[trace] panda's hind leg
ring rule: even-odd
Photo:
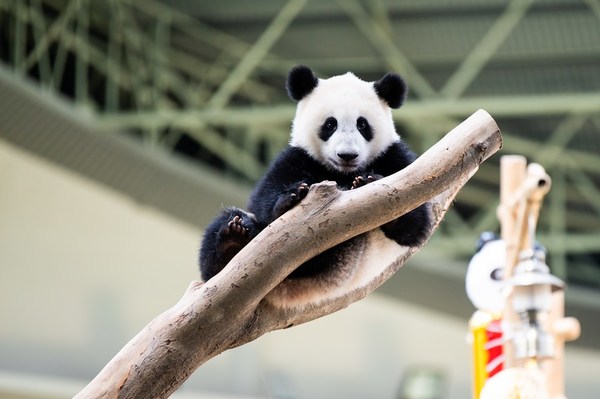
[[[207,228],[202,242],[200,254],[200,268],[202,279],[206,281],[211,278],[223,269],[232,258],[253,238],[260,232],[260,228],[254,216],[240,209],[231,207],[224,210]]]

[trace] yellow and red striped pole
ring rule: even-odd
[[[481,391],[487,380],[503,369],[504,358],[503,351],[503,337],[501,327],[501,319],[488,312],[479,310],[474,313],[469,322],[469,329],[472,337],[473,373],[473,399],[479,399]]]

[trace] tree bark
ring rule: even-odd
[[[480,109],[450,132],[435,145],[404,170],[355,190],[339,192],[334,183],[326,182],[312,186],[308,195],[301,203],[268,226],[232,259],[225,269],[206,283],[192,282],[180,302],[154,319],[126,345],[75,398],[162,398],[170,395],[204,362],[222,352],[253,340],[267,332],[303,323],[342,309],[370,293],[395,273],[419,247],[406,248],[401,255],[368,283],[314,306],[299,308],[278,308],[263,299],[299,265],[323,251],[350,238],[379,227],[427,201],[431,202],[436,228],[458,191],[476,171],[481,163],[501,147],[501,136],[497,125],[488,113]]]

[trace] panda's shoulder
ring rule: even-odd
[[[403,140],[397,140],[386,149],[385,154],[388,156],[392,156],[397,158],[401,158],[409,163],[411,163],[416,159],[416,155],[410,148]]]
[[[278,156],[277,155],[276,161],[283,162],[309,162],[311,158],[308,154],[307,151],[300,147],[292,145],[289,146],[282,150]]]
[[[392,173],[401,169],[413,162],[416,158],[416,154],[402,140],[398,140],[387,147],[374,161],[372,165],[373,169],[382,171],[380,173],[387,170]],[[385,175],[387,173],[381,173]]]
[[[274,161],[273,166],[277,168],[285,167],[288,168],[298,168],[306,171],[315,170],[320,170],[324,168],[324,165],[319,162],[309,155],[307,151],[304,148],[290,145],[281,152]]]
[[[318,162],[308,154],[306,150],[300,147],[294,146],[288,146],[277,156],[271,165],[268,175],[272,178],[282,177],[289,178],[294,176],[321,175],[325,169],[325,166]]]

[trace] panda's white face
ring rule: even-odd
[[[373,82],[365,82],[351,73],[324,79],[319,79],[318,84],[311,92],[299,101],[292,129],[291,145],[303,148],[314,158],[332,170],[349,173],[361,170],[372,161],[393,143],[398,141],[399,137],[395,130],[391,110],[387,103],[378,96],[374,88]]]
[[[506,247],[504,241],[499,239],[485,243],[483,247],[473,256],[469,263],[466,278],[466,291],[468,297],[477,309],[496,314],[500,313],[504,305],[504,288],[503,275],[505,266],[506,252]]]

